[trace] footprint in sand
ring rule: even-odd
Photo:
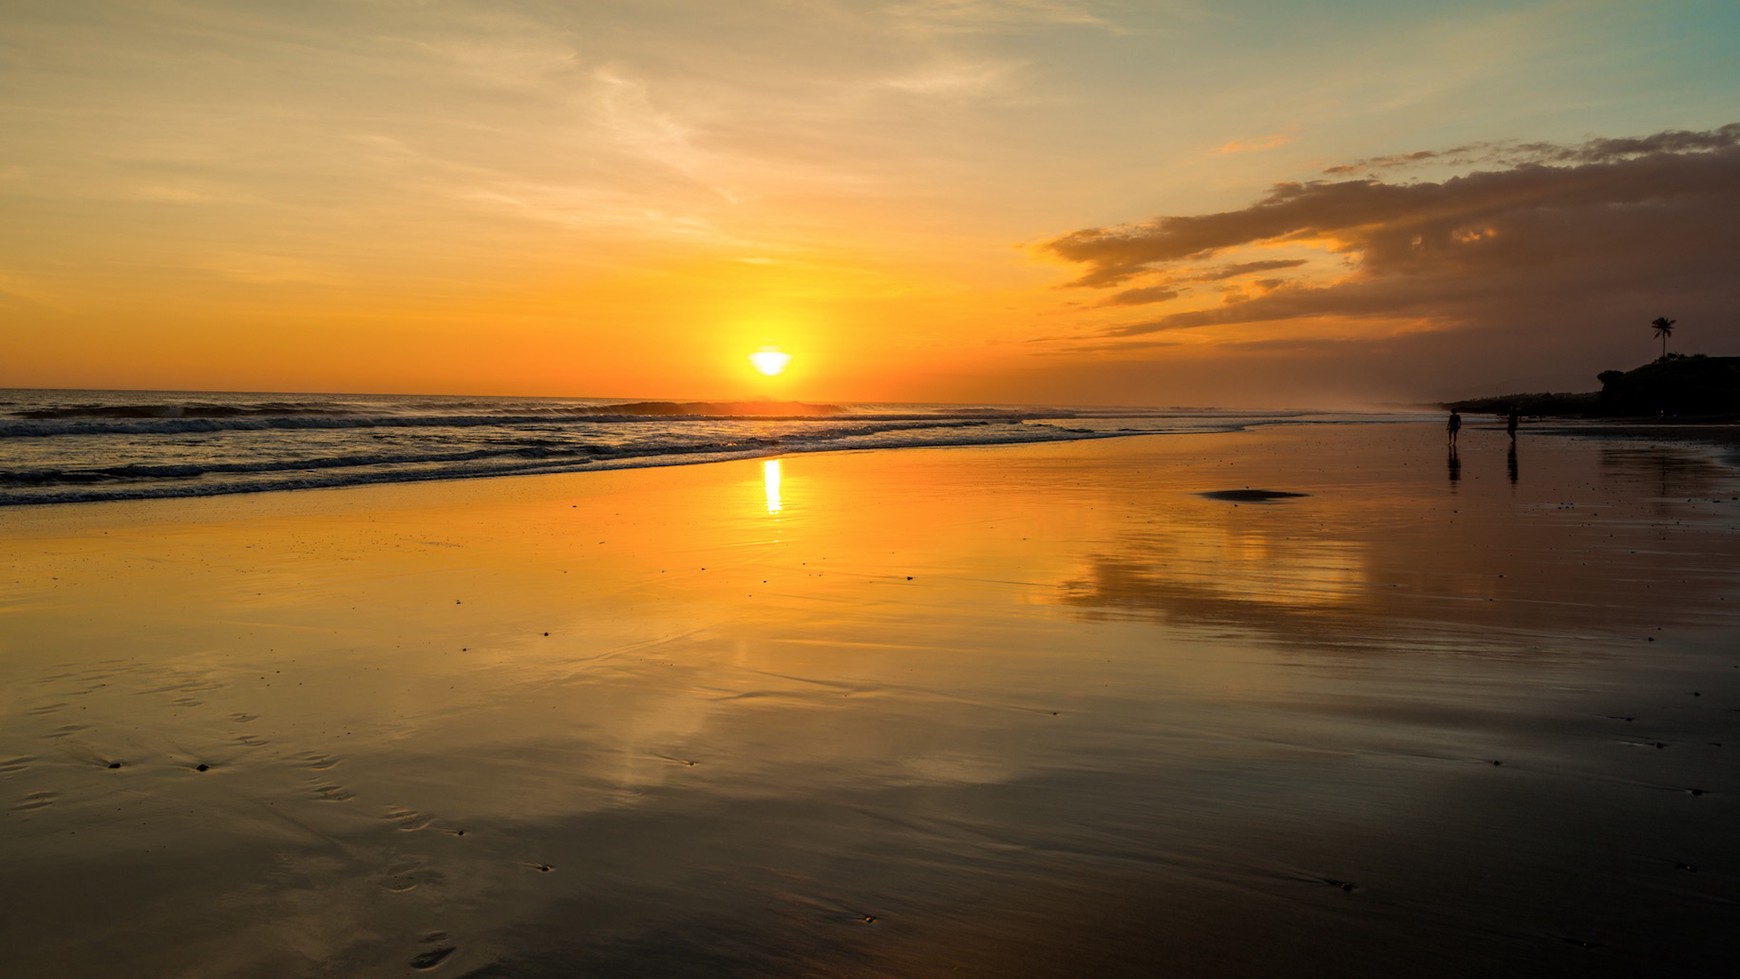
[[[251,735],[241,735],[234,738],[235,741],[249,747],[260,747],[269,744],[269,740]]]
[[[190,678],[180,681],[139,691],[140,694],[189,693],[215,689],[221,685],[203,678]]]
[[[56,793],[45,791],[39,791],[27,795],[17,804],[13,807],[13,811],[20,812],[29,812],[44,808],[53,803],[57,797]]]
[[[298,756],[308,763],[309,767],[320,771],[324,771],[335,767],[341,763],[340,759],[328,755],[311,752]]]
[[[432,969],[439,964],[457,949],[452,946],[442,946],[419,954],[412,959],[410,964],[413,969],[422,970]]]
[[[57,739],[69,736],[88,729],[88,725],[76,724],[67,724],[55,729],[46,736],[52,739]]]
[[[428,827],[433,822],[431,818],[413,810],[394,808],[387,810],[386,819],[397,823],[401,831],[409,832],[421,830]]]
[[[30,710],[29,714],[40,716],[57,713],[69,705],[65,702],[50,704],[39,706]]]
[[[316,785],[315,790],[318,794],[321,801],[338,802],[343,802],[354,798],[354,794],[338,784],[330,784]]]
[[[425,885],[439,885],[444,879],[444,874],[419,862],[409,861],[390,868],[379,877],[376,883],[390,893],[406,893]]]
[[[30,755],[22,755],[0,761],[0,774],[12,774],[27,769],[32,761],[36,761],[36,756]]]

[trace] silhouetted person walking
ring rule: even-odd
[[[1453,447],[1457,444],[1458,434],[1462,424],[1461,417],[1457,409],[1452,407],[1447,423],[1447,432],[1448,444]]]
[[[1518,409],[1513,406],[1510,410],[1507,419],[1507,432],[1512,442],[1516,440],[1518,426],[1520,418]]]

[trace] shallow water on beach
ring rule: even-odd
[[[1435,427],[1403,425],[1285,429],[1038,446],[810,455],[675,469],[4,511],[0,523],[0,944],[25,976],[1047,975],[1701,975],[1719,967],[1740,914],[1740,653],[1740,481],[1704,453],[1645,442],[1525,437],[1512,458],[1502,433],[1468,429],[1453,465]],[[1203,495],[1251,488],[1306,494],[1264,501]]]
[[[826,404],[389,395],[338,395],[0,389],[0,507],[143,499],[162,499],[392,483],[669,466],[828,451],[1035,443],[1105,438],[1133,432],[1225,432],[1253,426],[1302,422],[1371,424],[1418,417],[1410,413],[1227,410],[1206,408],[1128,408],[986,405]]]

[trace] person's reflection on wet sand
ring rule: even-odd
[[[1507,468],[1510,481],[1514,484],[1518,481],[1519,475],[1517,449],[1514,439],[1509,446],[1507,454]]]
[[[1461,478],[1461,465],[1456,447],[1453,443],[1448,449],[1447,466],[1449,480],[1454,484]]]

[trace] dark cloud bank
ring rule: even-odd
[[[1377,176],[1279,184],[1249,208],[1212,214],[1160,217],[1138,224],[1074,231],[1042,244],[1042,249],[1083,268],[1075,287],[1121,290],[1107,304],[1153,306],[1157,315],[1107,328],[1088,348],[1136,350],[1166,346],[1165,331],[1243,324],[1309,325],[1327,320],[1371,323],[1370,339],[1293,346],[1272,342],[1245,348],[1248,382],[1267,386],[1315,369],[1346,394],[1382,398],[1437,398],[1498,388],[1592,389],[1598,369],[1635,366],[1651,357],[1649,320],[1664,314],[1680,321],[1674,347],[1687,352],[1740,354],[1740,123],[1705,132],[1665,132],[1641,138],[1599,139],[1578,145],[1483,144],[1362,161],[1355,168],[1382,169],[1470,160],[1502,164],[1437,182],[1387,182]],[[1229,261],[1253,246],[1315,241],[1337,242],[1324,260]],[[1165,311],[1190,295],[1223,296],[1209,307]],[[1295,386],[1303,397],[1320,395],[1308,384]],[[1197,402],[1213,392],[1185,391]],[[1323,268],[1343,264],[1328,278]]]

